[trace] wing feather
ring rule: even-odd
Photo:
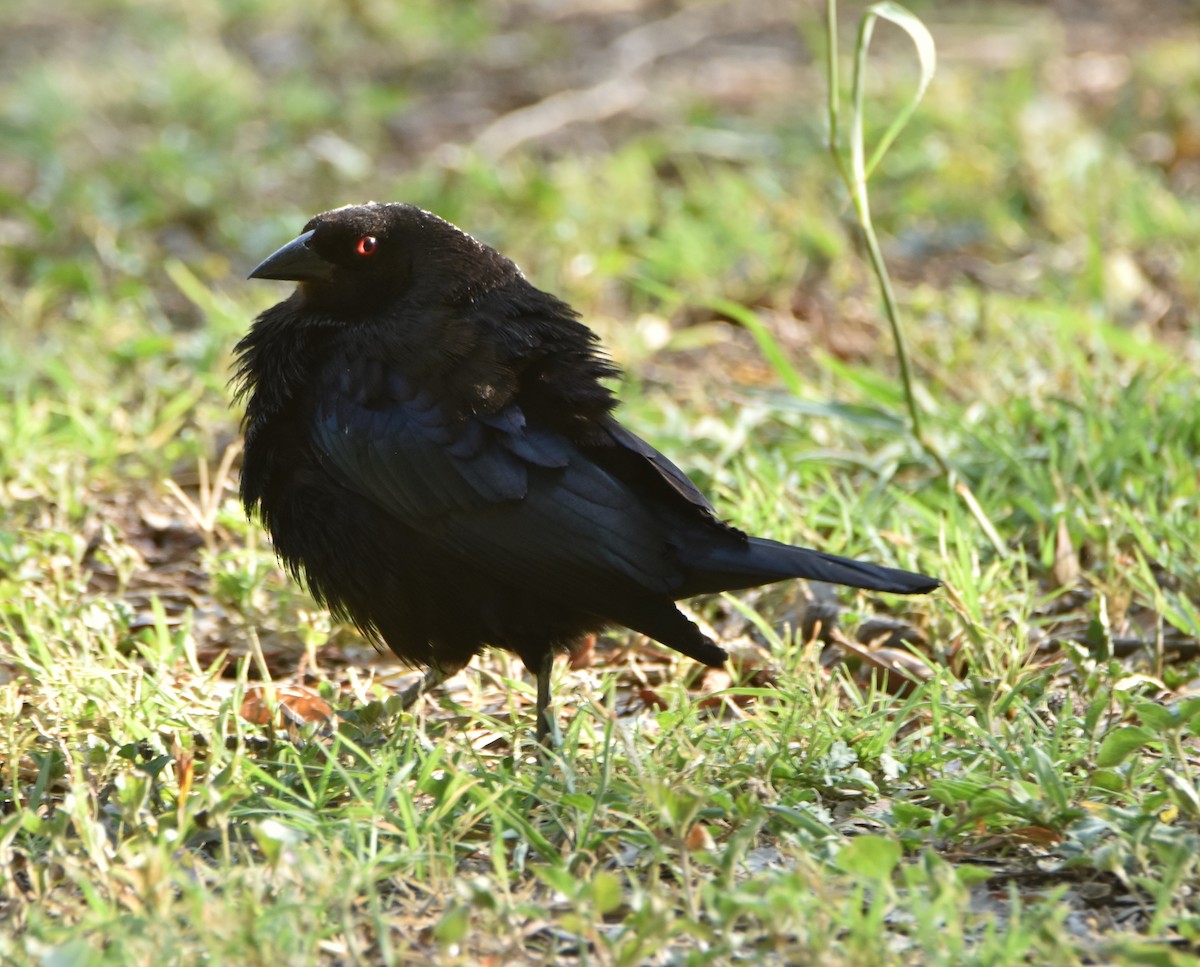
[[[529,427],[519,407],[512,403],[491,416],[450,419],[424,394],[367,404],[342,393],[318,411],[312,438],[328,470],[344,485],[374,501],[408,526],[429,534],[456,557],[489,569],[523,588],[535,584],[551,595],[568,596],[582,607],[609,614],[622,597],[668,594],[683,581],[662,521],[625,481],[598,464],[562,433]]]

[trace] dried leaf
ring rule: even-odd
[[[1081,573],[1081,567],[1078,555],[1072,543],[1069,530],[1065,518],[1060,518],[1056,529],[1054,562],[1052,572],[1056,585],[1061,588],[1067,588],[1075,585]]]
[[[244,719],[259,725],[280,725],[295,727],[315,723],[324,725],[334,722],[333,710],[314,690],[303,685],[293,684],[272,687],[257,685],[246,690],[240,713]]]
[[[592,667],[595,663],[595,648],[598,637],[594,634],[588,634],[578,641],[571,649],[568,656],[568,665],[571,670],[576,671]]]
[[[930,680],[934,673],[920,657],[903,650],[888,647],[868,649],[839,635],[837,642],[841,648],[861,662],[857,677],[864,682],[869,681],[873,675],[881,687],[891,695],[904,695],[916,685]]]
[[[685,846],[690,851],[711,851],[715,849],[715,842],[705,823],[697,822],[692,825],[685,836]]]
[[[866,644],[874,649],[882,647],[901,648],[906,644],[922,648],[928,648],[928,639],[922,631],[906,621],[894,618],[878,616],[863,621],[856,630],[855,636],[859,642]]]
[[[1011,836],[1044,846],[1055,846],[1063,842],[1063,836],[1055,830],[1040,826],[1026,826],[1016,828],[1009,831]]]

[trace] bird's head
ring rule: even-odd
[[[421,292],[427,286],[442,299],[467,296],[507,280],[520,273],[510,261],[437,216],[409,204],[373,203],[341,207],[315,216],[305,225],[302,233],[265,259],[250,273],[249,278],[300,282],[299,296],[305,303],[338,308],[343,313],[375,310],[380,306]]]

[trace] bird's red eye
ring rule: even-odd
[[[356,251],[358,255],[365,257],[371,256],[377,251],[378,245],[377,239],[373,236],[368,235],[360,238],[356,245]]]

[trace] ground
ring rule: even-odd
[[[383,5],[238,2],[38,5],[18,0],[0,14],[0,508],[0,770],[0,961],[18,963],[820,963],[1193,963],[1197,939],[1200,520],[1195,370],[1200,360],[1200,41],[1195,2],[915,5],[938,47],[938,73],[913,119],[870,179],[871,210],[898,296],[927,446],[912,439],[892,338],[846,192],[827,148],[824,9],[767,2],[648,4],[636,0]],[[623,419],[688,470],[727,518],[748,531],[937,574],[946,588],[918,601],[791,584],[689,605],[736,656],[729,668],[707,671],[626,632],[584,642],[554,673],[560,748],[542,760],[532,750],[532,687],[514,658],[489,653],[410,714],[393,697],[413,676],[331,619],[279,571],[266,538],[237,505],[238,415],[227,385],[231,348],[254,316],[288,289],[243,277],[318,210],[370,198],[415,201],[515,257],[533,281],[573,302],[625,368]],[[911,94],[919,73],[909,38],[881,24],[868,58],[867,142],[874,143]],[[861,5],[840,5],[843,94]]]

